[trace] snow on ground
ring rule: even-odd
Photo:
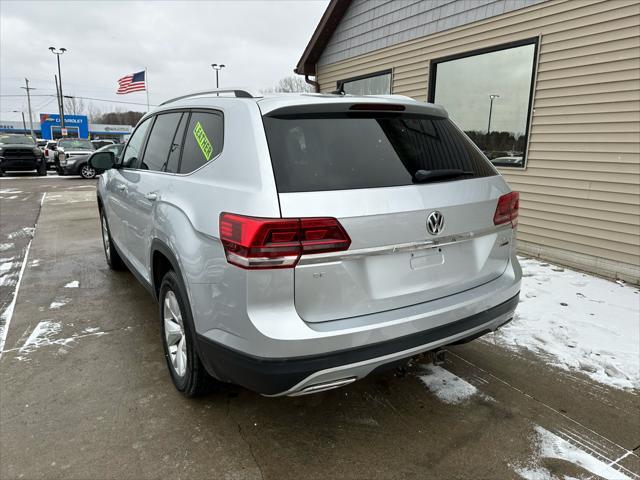
[[[34,329],[18,352],[22,354],[29,353],[42,345],[51,343],[51,337],[52,337],[60,332],[62,327],[60,323],[49,321],[41,321]]]
[[[8,250],[14,246],[14,244],[12,243],[0,243],[0,251],[4,251]]]
[[[79,286],[79,281],[77,280],[70,282],[65,285],[64,287],[67,288],[78,288]]]
[[[426,385],[430,392],[436,395],[442,401],[449,404],[457,404],[462,403],[469,399],[478,393],[477,388],[443,368],[435,365],[424,365],[424,375],[419,376],[420,380]]]
[[[61,323],[47,320],[43,320],[38,323],[18,352],[20,354],[15,358],[22,361],[28,361],[27,355],[34,351],[42,346],[57,345],[61,347],[58,351],[59,354],[64,354],[68,352],[63,348],[71,345],[79,339],[86,337],[99,336],[105,335],[109,332],[100,331],[98,327],[88,327],[84,329],[79,333],[73,333],[70,337],[64,338],[54,338],[61,332],[63,327]]]
[[[9,261],[6,261],[7,260],[13,260],[13,258],[9,258],[11,259],[2,259],[2,260],[6,260],[0,263],[0,275],[2,275],[11,270],[13,266],[13,262]]]
[[[10,240],[16,239],[19,238],[33,238],[35,230],[35,228],[33,227],[23,227],[23,228],[17,231],[11,233],[6,237]]]
[[[65,298],[63,299],[57,299],[50,304],[49,309],[58,309],[62,307],[67,304],[70,300],[71,299]]]
[[[519,258],[524,272],[519,304],[513,321],[494,334],[484,337],[484,342],[493,342],[511,349],[525,348],[542,355],[547,362],[566,370],[579,370],[599,382],[618,388],[640,389],[640,294],[637,288],[538,261],[534,259]]]
[[[548,470],[540,465],[540,458],[560,459],[574,464],[590,472],[591,473],[607,480],[622,480],[631,478],[612,466],[616,461],[606,463],[569,442],[540,426],[535,426],[538,444],[536,457],[531,461],[529,466],[515,468],[516,473],[528,480],[543,480],[555,478]]]

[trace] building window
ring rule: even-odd
[[[391,70],[384,71],[337,81],[337,90],[342,91],[346,94],[359,95],[372,95],[391,94]]]
[[[537,51],[537,38],[518,42],[431,61],[430,72],[429,100],[445,107],[453,119],[496,166],[524,168]]]

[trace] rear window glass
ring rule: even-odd
[[[386,187],[414,184],[414,174],[419,170],[461,170],[465,173],[454,178],[448,177],[432,181],[448,181],[490,176],[498,174],[489,162],[475,147],[472,142],[447,119],[418,115],[378,113],[344,113],[325,115],[264,116],[264,122],[278,190],[282,193]]]

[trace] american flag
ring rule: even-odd
[[[139,72],[122,77],[118,81],[119,87],[116,94],[126,94],[137,91],[143,91],[146,89],[145,78],[145,70]]]

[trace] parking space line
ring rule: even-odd
[[[0,321],[4,326],[0,335],[0,359],[1,359],[4,348],[17,299],[21,283],[27,264],[31,245],[35,236],[35,229],[37,226],[37,219],[35,221],[33,235],[26,248],[24,257],[13,294],[13,297],[10,303],[5,310],[0,316]],[[44,192],[40,203],[40,211],[38,217],[40,213],[46,196],[46,192]]]

